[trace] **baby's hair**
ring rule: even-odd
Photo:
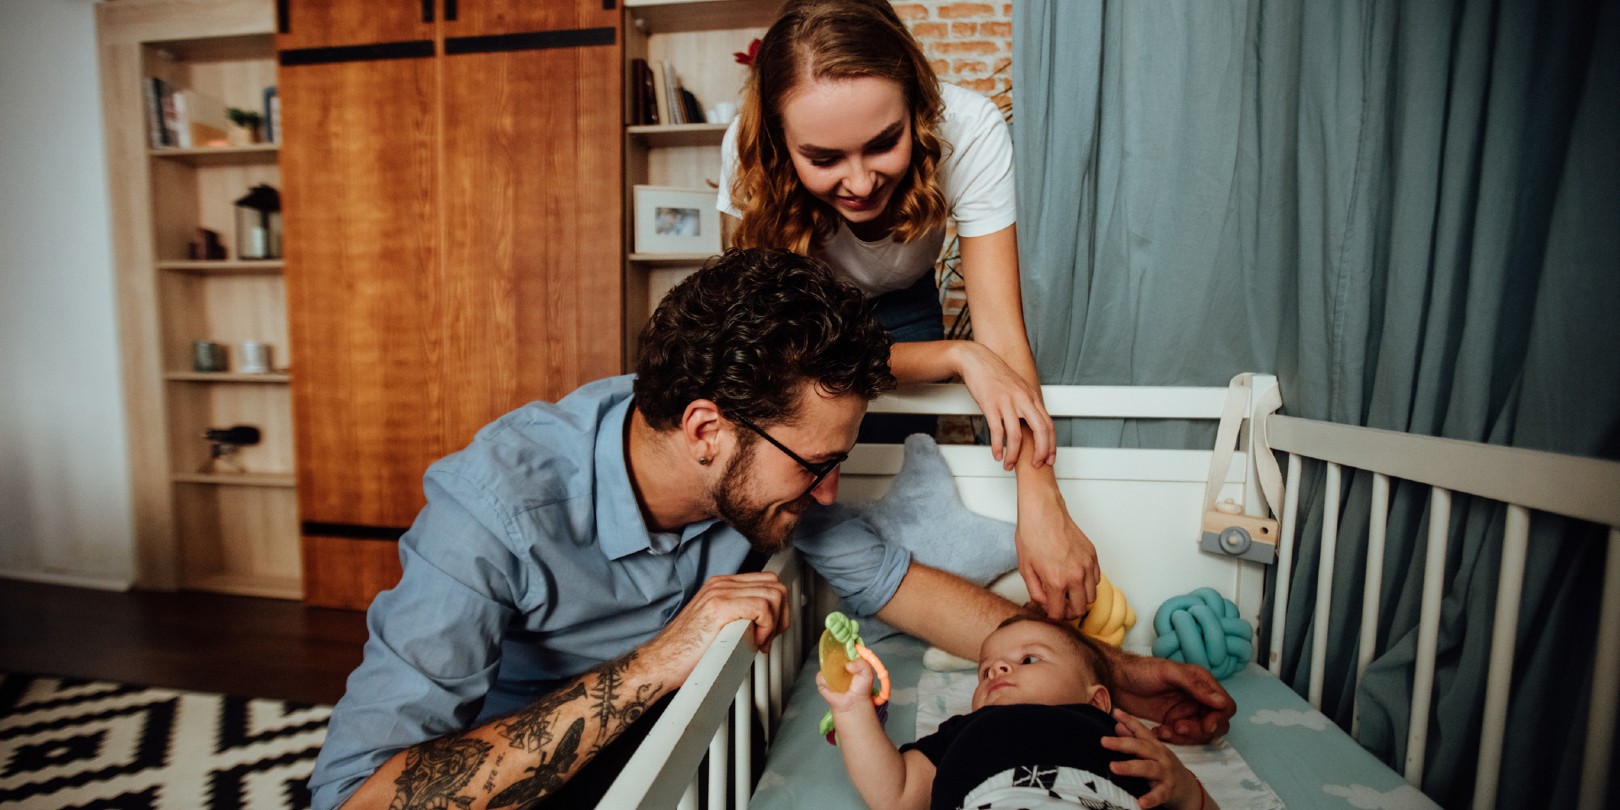
[[[998,630],[1020,622],[1031,622],[1043,624],[1058,630],[1073,646],[1092,670],[1098,684],[1108,689],[1110,693],[1115,692],[1112,668],[1106,655],[1097,642],[1081,633],[1074,625],[1051,619],[1038,613],[1021,613],[1005,619],[995,628]]]

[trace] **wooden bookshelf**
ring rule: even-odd
[[[158,76],[176,88],[196,90],[236,107],[261,109],[264,89],[277,83],[274,43],[275,6],[272,0],[124,0],[96,5],[111,198],[123,368],[134,489],[138,584],[298,599],[302,594],[288,373],[249,374],[235,371],[240,344],[250,339],[270,344],[274,368],[291,366],[281,260],[236,259],[234,202],[258,183],[280,187],[280,146],[266,143],[184,149],[152,147],[145,80]],[[245,473],[198,473],[211,454],[203,430],[240,424],[259,426],[264,439],[232,456]],[[207,339],[227,345],[232,371],[193,372],[192,343]],[[202,261],[186,258],[198,227],[217,231],[231,259]]]
[[[705,110],[727,100],[737,104],[747,68],[736,62],[733,53],[745,51],[752,40],[762,36],[776,14],[781,0],[626,0],[625,6],[625,121],[633,120],[631,60],[642,57],[652,66],[666,60],[674,66],[683,87],[695,94]],[[632,125],[624,128],[625,184],[623,191],[627,239],[624,252],[625,292],[626,368],[633,367],[638,333],[665,291],[709,259],[709,255],[646,255],[633,253],[634,215],[634,185],[651,185],[700,189],[717,187],[720,168],[720,146],[728,124]]]

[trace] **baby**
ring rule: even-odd
[[[983,641],[971,713],[947,719],[936,733],[896,749],[882,728],[870,698],[873,672],[864,660],[847,665],[854,678],[848,693],[833,693],[818,673],[818,688],[830,705],[844,763],[857,790],[870,808],[1133,808],[1165,807],[1180,810],[1215,807],[1201,785],[1172,752],[1135,718],[1111,707],[1109,662],[1093,642],[1070,626],[1034,616],[1016,616],[1005,621]]]

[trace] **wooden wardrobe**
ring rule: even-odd
[[[623,353],[621,158],[621,14],[614,0],[277,0],[277,39],[288,321],[298,363],[292,377],[298,497],[306,602],[359,609],[399,577],[396,541],[424,504],[421,476],[431,462],[466,445],[483,424],[526,401],[559,398],[584,382],[620,372]]]

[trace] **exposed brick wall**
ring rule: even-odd
[[[1010,86],[1010,65],[1012,54],[1011,4],[1003,2],[974,2],[970,0],[895,0],[894,7],[901,19],[905,20],[931,60],[935,71],[944,80],[992,97],[1004,96]]]

